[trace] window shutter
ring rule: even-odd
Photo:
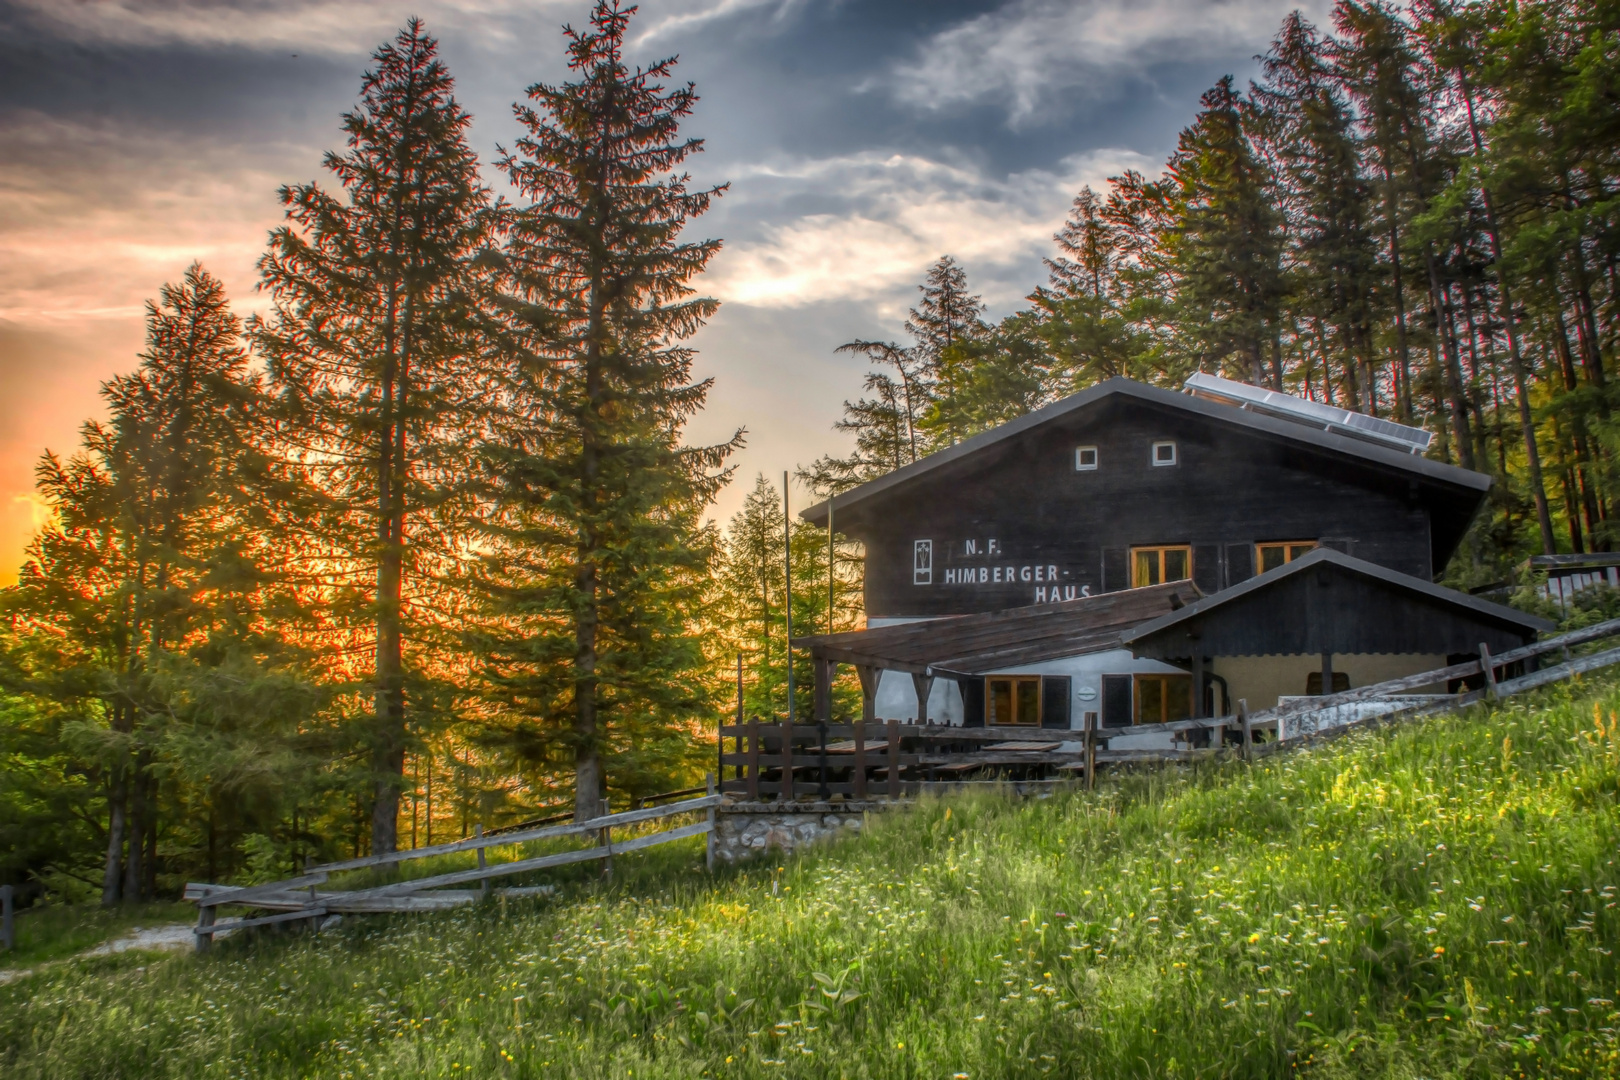
[[[1103,680],[1103,709],[1102,722],[1104,727],[1124,727],[1132,724],[1132,675],[1104,675]]]
[[[1041,724],[1042,728],[1067,730],[1071,728],[1071,676],[1042,676],[1042,709]]]
[[[1122,548],[1104,548],[1102,554],[1102,592],[1120,591],[1130,587],[1128,551]]]
[[[1226,548],[1227,558],[1227,566],[1226,587],[1235,585],[1254,576],[1253,546],[1249,544],[1228,544]]]
[[[1194,545],[1193,550],[1193,581],[1202,593],[1210,595],[1222,589],[1220,567],[1220,549],[1218,545]]]
[[[985,680],[981,678],[965,678],[957,681],[963,699],[964,711],[964,727],[985,727]]]

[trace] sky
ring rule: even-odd
[[[1156,172],[1195,113],[1199,95],[1225,73],[1245,80],[1293,3],[1257,0],[646,0],[632,24],[632,63],[679,56],[678,75],[695,83],[702,98],[685,131],[706,141],[689,166],[696,182],[732,185],[688,235],[724,241],[700,287],[723,303],[696,341],[699,375],[715,379],[707,410],[689,428],[692,442],[718,441],[746,428],[736,476],[713,510],[726,521],[759,473],[775,478],[847,443],[832,427],[846,398],[857,397],[865,365],[833,350],[855,337],[905,341],[902,325],[926,269],[943,254],[955,256],[995,317],[1012,311],[1046,275],[1042,262],[1077,190],[1131,167]],[[239,314],[265,310],[254,265],[280,215],[279,186],[320,179],[322,153],[341,147],[340,115],[353,105],[371,52],[415,14],[439,40],[493,189],[510,191],[490,162],[518,135],[511,107],[534,82],[564,79],[563,23],[584,24],[588,0],[0,0],[0,584],[11,580],[46,509],[33,493],[33,469],[44,450],[71,453],[84,420],[103,415],[100,382],[137,364],[145,303],[196,259],[223,280]]]

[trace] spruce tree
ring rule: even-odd
[[[595,817],[610,779],[626,791],[690,741],[690,724],[706,710],[697,610],[714,540],[699,514],[729,475],[723,463],[742,438],[706,448],[682,445],[683,425],[703,406],[711,383],[690,378],[694,352],[682,344],[717,308],[690,285],[719,248],[718,240],[685,241],[680,233],[724,188],[693,190],[679,166],[703,144],[679,134],[698,97],[691,85],[667,87],[674,59],[632,69],[623,57],[632,8],[599,0],[584,31],[565,28],[571,82],[533,85],[515,113],[526,133],[499,163],[526,202],[511,215],[505,256],[514,339],[522,346],[509,372],[510,411],[481,456],[501,512],[487,532],[494,549],[481,578],[486,620],[474,643],[509,735],[537,759],[564,759],[573,770],[577,818]]]
[[[1167,171],[1177,217],[1165,240],[1176,281],[1181,330],[1198,366],[1218,366],[1254,383],[1281,389],[1281,358],[1272,347],[1284,284],[1281,267],[1281,216],[1276,205],[1272,176],[1251,145],[1243,116],[1243,102],[1227,76],[1201,97],[1202,110],[1193,124],[1182,132]]]
[[[199,749],[217,763],[225,743],[243,744],[232,731],[306,721],[314,700],[266,617],[266,607],[289,608],[270,562],[264,503],[273,474],[264,444],[268,425],[261,385],[241,344],[241,328],[218,281],[195,265],[148,310],[148,344],[138,369],[104,385],[110,420],[85,426],[83,451],[65,462],[48,453],[38,471],[40,490],[56,511],[56,521],[35,540],[17,588],[6,597],[21,642],[16,658],[27,690],[77,713],[63,734],[90,754],[108,785],[103,902],[152,896],[162,779],[171,789],[211,770],[194,767]],[[262,738],[248,739],[259,776],[269,773],[273,747]]]
[[[410,721],[407,682],[433,669],[424,652],[435,638],[433,615],[450,607],[442,588],[461,554],[456,514],[463,509],[468,444],[484,395],[483,340],[477,333],[481,282],[475,261],[487,243],[487,197],[466,137],[470,118],[453,97],[453,82],[419,20],[414,20],[372,55],[376,66],[364,76],[359,106],[342,118],[349,145],[324,160],[341,193],[310,183],[281,189],[289,224],[275,230],[260,269],[275,306],[271,318],[256,325],[255,336],[286,409],[287,450],[322,500],[303,553],[311,566],[325,567],[332,613],[347,621],[344,631],[373,638],[363,739],[370,764],[370,838],[373,853],[393,852]]]
[[[1314,29],[1296,12],[1288,16],[1270,52],[1261,60],[1266,79],[1254,92],[1274,156],[1279,162],[1295,219],[1290,236],[1294,267],[1292,286],[1297,314],[1324,322],[1336,334],[1343,401],[1350,408],[1378,415],[1377,374],[1379,367],[1373,340],[1374,299],[1379,283],[1377,254],[1369,224],[1374,213],[1353,128],[1354,118],[1336,82],[1327,47]],[[1332,357],[1323,355],[1325,375]]]

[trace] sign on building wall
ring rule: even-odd
[[[1031,603],[1044,603],[1078,599],[1092,595],[1092,585],[1076,580],[1081,575],[1056,563],[1009,561],[1005,548],[998,538],[972,538],[943,544],[947,564],[937,579],[934,570],[934,540],[914,539],[913,585],[934,586],[954,590],[986,590],[1005,591],[1010,586],[1027,592]]]

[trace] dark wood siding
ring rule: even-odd
[[[1496,653],[1528,643],[1534,633],[1521,626],[1509,626],[1469,610],[1335,568],[1321,567],[1284,578],[1130,645],[1139,657],[1176,660],[1191,656],[1195,643],[1209,657],[1283,654],[1450,653],[1478,655],[1478,644],[1485,643]]]
[[[1177,410],[1121,396],[992,446],[882,496],[838,519],[839,529],[866,544],[866,611],[871,617],[933,616],[998,610],[1129,587],[1127,553],[1133,545],[1192,544],[1195,579],[1207,593],[1252,576],[1254,543],[1281,540],[1328,540],[1358,557],[1425,580],[1433,576],[1428,509],[1412,480],[1327,451],[1316,451]],[[916,540],[931,540],[931,580],[917,585],[913,571]],[[1178,465],[1165,467],[1150,464],[1152,442],[1168,439],[1178,443]],[[1098,469],[1081,473],[1073,468],[1075,445],[1098,445]]]

